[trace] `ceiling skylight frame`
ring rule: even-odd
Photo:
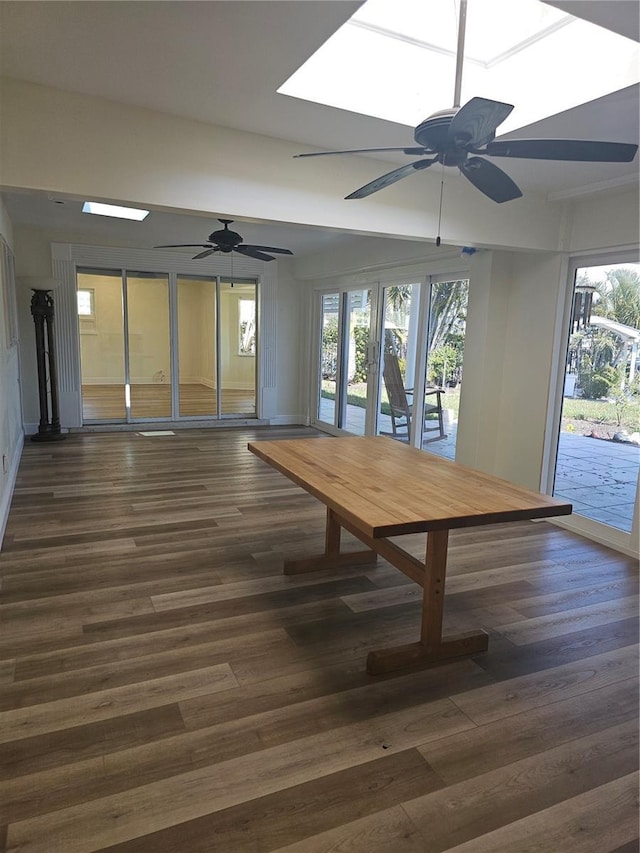
[[[466,46],[462,77],[462,101],[479,96],[516,105],[500,129],[502,135],[640,83],[639,45],[635,41],[536,0],[469,0]],[[454,14],[454,0],[376,0],[369,0],[278,89],[278,93],[414,128],[432,113],[451,107],[455,86],[455,71],[457,18]],[[598,54],[615,57],[615,61],[594,64],[591,57]],[[490,35],[486,40],[488,56],[482,57],[477,48],[484,43],[485,29]]]
[[[486,69],[492,68],[501,62],[520,52],[529,48],[533,45],[574,22],[575,18],[569,14],[527,38],[518,42],[508,49],[486,60],[465,53],[464,64],[472,63]],[[345,27],[357,27],[375,33],[384,37],[404,42],[425,50],[454,58],[456,57],[456,49],[444,47],[438,44],[424,41],[415,37],[357,19],[351,19],[345,23]]]

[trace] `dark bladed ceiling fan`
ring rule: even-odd
[[[252,258],[264,261],[271,261],[275,259],[270,253],[293,255],[292,251],[288,249],[242,243],[242,237],[237,233],[227,228],[234,220],[219,219],[225,228],[214,232],[207,237],[208,243],[194,244],[172,244],[157,246],[153,248],[165,248],[196,247],[206,249],[193,256],[194,260],[206,257],[217,252],[228,253],[235,252]]]
[[[395,151],[411,155],[429,155],[384,174],[346,196],[347,200],[364,198],[415,172],[439,163],[443,166],[457,166],[461,173],[479,190],[495,202],[502,203],[522,196],[521,190],[503,170],[485,158],[486,156],[525,159],[594,162],[631,162],[637,153],[638,144],[561,139],[495,139],[496,130],[512,111],[513,105],[476,96],[460,107],[460,98],[466,17],[467,0],[461,0],[459,22],[453,108],[435,112],[416,127],[414,133],[415,146],[358,149],[318,152],[293,155],[299,158],[343,154]]]

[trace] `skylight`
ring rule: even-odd
[[[149,213],[147,210],[125,207],[103,203],[93,202],[86,201],[83,205],[81,212],[99,215],[134,220],[139,221],[144,220]]]
[[[616,91],[640,81],[640,55],[636,42],[574,17],[539,0],[468,0],[461,100],[462,105],[474,95],[514,104],[516,108],[498,130],[502,134]],[[369,0],[281,86],[279,93],[414,127],[433,112],[453,107],[459,2],[455,0]]]

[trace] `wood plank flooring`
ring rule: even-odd
[[[82,384],[83,420],[88,421],[116,421],[125,419],[126,415],[124,385],[100,385]],[[132,384],[130,389],[131,397],[131,414],[133,418],[163,418],[170,419],[172,415],[171,384]],[[212,416],[217,414],[217,401],[216,390],[204,385],[194,383],[186,384],[182,382],[179,386],[179,416]],[[254,391],[223,388],[221,395],[221,414],[255,415],[255,395]]]
[[[176,430],[174,435],[145,437],[134,433],[74,434],[61,443],[26,442],[0,560],[0,851],[53,853],[338,853],[615,853],[638,851],[638,562],[545,522],[524,522],[451,532],[444,629],[454,632],[483,628],[491,634],[488,652],[428,669],[380,677],[366,675],[368,650],[417,640],[420,622],[420,589],[387,563],[284,577],[281,562],[317,553],[323,546],[325,511],[321,504],[246,450],[248,441],[294,437],[333,441],[309,428]],[[418,557],[424,553],[424,536],[409,536],[400,543]]]

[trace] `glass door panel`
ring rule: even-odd
[[[422,447],[432,453],[451,459],[455,458],[459,403],[462,386],[462,372],[469,286],[468,278],[435,282],[431,284],[430,306],[428,325],[425,388],[425,414]]]
[[[179,396],[179,416],[213,416],[218,415],[216,371],[217,360],[216,333],[216,280],[179,277],[177,283],[178,329],[179,354],[178,358]]]
[[[219,366],[221,409],[222,415],[255,415],[256,411],[256,284],[252,283],[235,282],[220,282],[219,313]]]
[[[168,275],[159,274],[130,272],[126,276],[126,312],[128,323],[127,348],[128,352],[130,400],[131,417],[135,419],[164,418],[169,420],[172,416],[171,381],[171,360]]]
[[[381,370],[381,384],[378,407],[377,430],[379,434],[389,435],[399,440],[408,441],[412,414],[413,397],[412,393],[415,364],[418,326],[417,319],[419,304],[419,284],[386,285],[383,289],[383,324]]]
[[[317,419],[327,424],[335,424],[338,360],[338,341],[340,297],[338,293],[331,293],[322,295],[321,308],[320,374],[319,381],[319,395],[317,403]]]
[[[83,422],[126,420],[125,383],[125,342],[123,320],[122,276],[120,271],[99,271],[79,270],[77,276],[78,315],[80,346]]]
[[[345,370],[341,372],[343,388],[340,396],[341,408],[338,426],[354,434],[364,435],[365,429],[368,392],[369,368],[369,350],[371,315],[371,290],[359,290],[346,293],[346,330],[347,336],[344,349]]]
[[[632,531],[640,468],[639,426],[640,422],[640,389],[637,354],[640,341],[640,263],[612,263],[605,266],[589,266],[576,269],[575,277],[553,495],[572,502],[574,513],[628,533]]]

